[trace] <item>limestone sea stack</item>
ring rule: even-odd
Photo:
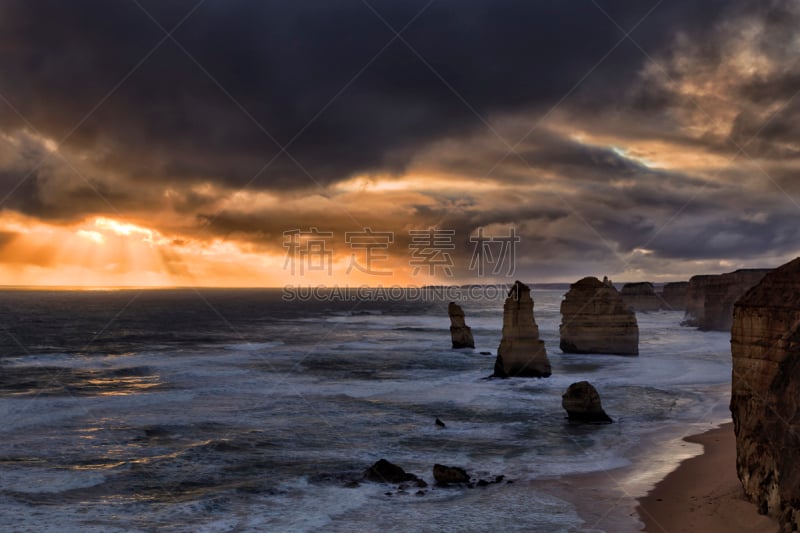
[[[517,280],[510,290],[504,305],[502,339],[498,349],[494,371],[494,377],[547,377],[551,375],[551,367],[546,351],[544,343],[539,337],[539,330],[534,318],[534,304],[529,287]]]
[[[631,307],[636,311],[656,311],[662,308],[662,301],[656,293],[652,283],[648,282],[640,282],[638,283],[627,283],[623,285],[621,294],[626,304]]]
[[[733,361],[731,407],[736,437],[737,471],[747,497],[757,504],[760,512],[774,516],[780,521],[782,531],[800,531],[800,257],[768,274],[735,303],[731,341]]]
[[[463,348],[475,348],[474,341],[471,331],[471,328],[466,325],[464,312],[461,307],[453,302],[449,302],[448,312],[451,323],[450,329],[452,342],[452,348],[456,349]]]
[[[594,277],[586,277],[571,285],[561,304],[562,322],[560,328],[560,348],[565,353],[595,353],[629,355],[638,355],[639,332],[635,312],[630,309],[613,285],[602,282]]]
[[[697,327],[702,330],[730,331],[733,321],[733,311],[735,302],[760,281],[771,269],[742,269],[733,272],[717,275],[707,275],[695,276],[690,279],[686,300],[686,313],[682,325]]]
[[[674,282],[666,283],[663,288],[661,294],[661,299],[666,309],[685,311],[686,307],[686,298],[689,282],[687,281],[680,282]]]
[[[612,419],[606,414],[602,407],[599,394],[593,385],[586,381],[571,384],[562,396],[562,406],[567,412],[569,420],[588,423],[611,423]]]

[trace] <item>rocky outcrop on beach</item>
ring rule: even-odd
[[[768,274],[735,304],[731,340],[733,363],[731,400],[730,406],[736,435],[737,471],[747,497],[757,504],[760,512],[777,517],[784,531],[800,531],[800,257]]]
[[[539,331],[534,316],[534,304],[529,287],[517,280],[510,290],[504,305],[502,339],[497,352],[494,373],[494,377],[547,377],[551,375],[551,365],[546,353],[544,342],[539,337]]]
[[[573,284],[561,304],[562,322],[560,326],[560,349],[566,353],[596,353],[630,355],[638,355],[639,332],[635,313],[627,306],[622,297],[610,283],[604,283],[594,277],[586,277]]]
[[[463,348],[475,348],[474,341],[470,327],[465,324],[465,315],[463,309],[458,305],[450,301],[448,308],[448,312],[451,323],[450,329],[452,344],[452,348],[456,349]]]
[[[733,311],[735,302],[751,288],[761,281],[771,269],[742,269],[733,272],[717,275],[701,275],[692,277],[689,282],[686,299],[686,313],[682,325],[696,327],[703,330],[730,331],[733,321]]]
[[[364,472],[364,479],[371,481],[383,483],[399,483],[418,480],[417,476],[413,474],[405,472],[402,468],[384,459],[380,459]]]
[[[655,311],[662,308],[662,301],[656,293],[652,283],[648,282],[639,282],[637,283],[627,283],[623,285],[621,292],[622,297],[627,305],[637,311]]]
[[[586,381],[581,381],[570,385],[566,391],[562,396],[562,406],[567,412],[569,420],[588,423],[611,423],[612,419],[606,414],[602,407],[599,394],[593,385]]]
[[[463,468],[447,466],[439,464],[434,464],[433,469],[433,476],[438,485],[444,486],[452,484],[466,483],[470,483],[470,478],[466,471]]]
[[[689,281],[683,281],[681,282],[671,282],[665,284],[660,295],[660,299],[663,307],[670,310],[679,310],[684,311],[686,308],[686,298],[689,285]]]

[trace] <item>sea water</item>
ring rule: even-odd
[[[304,298],[278,290],[131,290],[88,292],[7,290],[0,292],[3,337],[0,345],[0,512],[4,529],[19,531],[149,531],[160,528],[175,531],[637,531],[637,517],[610,526],[586,516],[607,513],[548,489],[547,481],[575,474],[610,471],[607,499],[627,498],[628,505],[686,456],[699,451],[678,446],[680,438],[726,420],[730,371],[729,335],[680,327],[680,312],[639,313],[640,356],[563,355],[558,348],[559,305],[566,288],[534,288],[535,314],[554,371],[550,379],[489,379],[501,335],[503,294],[497,292],[460,301],[475,337],[476,349],[451,350],[446,299],[411,297],[344,299]],[[569,384],[582,380],[593,382],[614,424],[595,427],[567,423],[560,399]],[[352,481],[382,457],[425,479],[431,486],[401,490],[395,485]],[[436,463],[464,467],[473,477],[504,480],[486,487],[434,488],[431,467]],[[433,424],[438,416],[447,427]]]

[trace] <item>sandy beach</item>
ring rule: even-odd
[[[755,533],[778,532],[778,524],[774,519],[758,514],[756,506],[744,500],[743,492],[735,471],[735,443],[732,422],[705,433],[689,437],[684,440],[704,445],[704,451],[702,455],[683,461],[678,468],[660,481],[648,495],[640,499],[637,509],[647,533],[680,533],[684,532],[725,533]]]

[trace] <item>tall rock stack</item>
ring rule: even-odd
[[[452,344],[452,348],[456,349],[463,348],[475,348],[474,339],[471,332],[471,328],[466,325],[465,320],[465,315],[463,309],[458,305],[450,301],[448,308],[448,312],[451,323],[450,329]]]
[[[737,471],[747,497],[756,503],[760,511],[778,518],[784,531],[798,531],[800,527],[800,257],[766,275],[758,285],[748,291],[735,305],[731,341],[733,364],[731,409],[736,435]]]
[[[622,289],[621,294],[626,304],[631,307],[636,311],[655,311],[661,309],[662,305],[661,298],[656,294],[652,283],[648,282],[639,282],[637,283],[628,283],[624,284]]]
[[[566,353],[596,353],[630,355],[638,355],[639,332],[635,313],[627,306],[622,297],[612,285],[604,283],[593,277],[586,277],[573,284],[561,304],[562,323],[560,327],[560,349]]]
[[[771,269],[742,269],[732,272],[719,275],[713,275],[695,276],[690,279],[690,283],[687,293],[687,302],[686,315],[682,324],[697,327],[702,330],[730,331],[733,321],[733,311],[735,302],[751,288],[761,281]]]
[[[517,280],[510,290],[504,305],[502,340],[498,349],[494,372],[494,377],[547,377],[551,375],[551,366],[546,353],[544,342],[540,340],[538,327],[535,321],[533,312],[534,302],[531,297],[530,288]]]

